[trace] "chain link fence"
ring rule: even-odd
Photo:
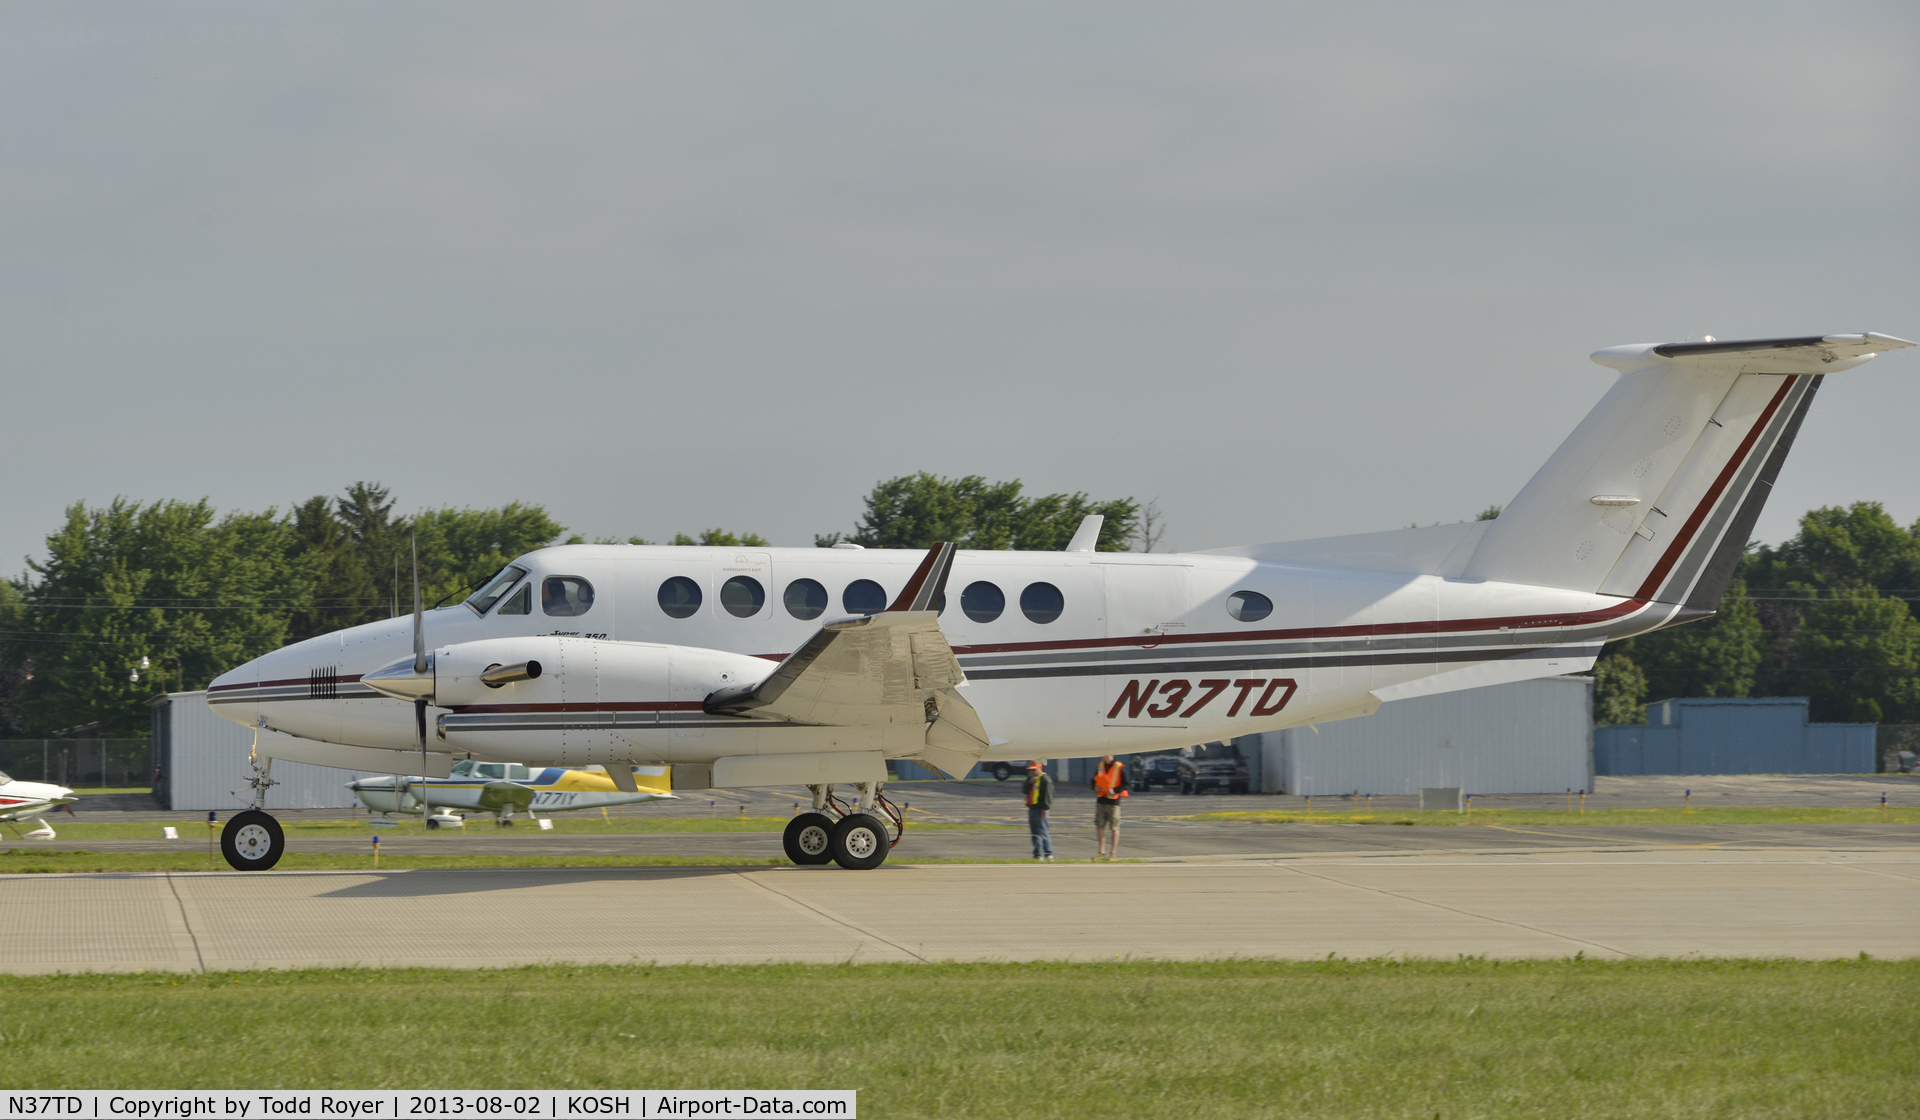
[[[1876,751],[1879,771],[1888,773],[1903,772],[1901,753],[1906,751],[1909,756],[1905,761],[1910,768],[1916,765],[1915,759],[1920,757],[1920,724],[1896,724],[1882,723],[1877,726],[1876,739]]]
[[[17,780],[49,782],[77,790],[112,788],[150,788],[154,781],[151,739],[0,739],[0,770]]]

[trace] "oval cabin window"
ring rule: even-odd
[[[1269,616],[1272,610],[1272,602],[1268,597],[1257,592],[1243,590],[1233,593],[1228,600],[1228,611],[1235,620],[1243,622],[1253,622],[1262,620]]]
[[[749,618],[759,614],[765,602],[765,591],[759,580],[746,576],[736,576],[726,580],[720,591],[721,604],[728,613],[738,618]]]
[[[988,623],[997,619],[1004,611],[1006,603],[1004,592],[995,584],[985,581],[977,581],[968,585],[962,593],[961,606],[967,618],[977,623]]]
[[[1064,598],[1057,586],[1044,582],[1037,582],[1027,586],[1021,594],[1020,603],[1022,612],[1028,620],[1038,624],[1049,624],[1060,616],[1064,608]]]
[[[813,620],[823,614],[829,604],[829,597],[823,585],[811,578],[802,578],[788,584],[783,595],[783,605],[791,616],[800,620]]]
[[[658,601],[663,612],[673,618],[680,619],[691,617],[699,610],[703,597],[699,585],[689,577],[676,576],[663,581],[658,593]]]
[[[849,614],[868,615],[880,613],[886,609],[887,599],[885,590],[877,583],[871,580],[861,579],[849,584],[843,593],[842,599],[843,607]]]

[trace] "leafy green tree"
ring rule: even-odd
[[[402,605],[402,577],[406,568],[407,522],[393,516],[388,488],[365,481],[353,483],[338,500],[318,495],[295,507],[296,555],[308,558],[318,572],[310,606],[294,618],[288,635],[293,641],[391,616]],[[403,599],[410,605],[410,579]]]
[[[1734,579],[1714,616],[1629,640],[1623,647],[1645,676],[1647,695],[1657,700],[1672,697],[1744,697],[1752,693],[1768,649],[1767,635],[1743,579]]]
[[[12,581],[0,581],[0,738],[20,735],[23,730],[18,704],[21,692],[28,680],[29,663],[22,638],[29,636],[24,629],[24,607],[20,590]]]
[[[1900,527],[1878,502],[1857,502],[1847,507],[1821,507],[1805,513],[1795,536],[1775,549],[1759,548],[1751,572],[1754,584],[1775,589],[1801,583],[1814,589],[1871,586],[1887,592],[1920,588],[1920,524],[1911,529]]]
[[[234,665],[295,640],[378,618],[411,605],[410,536],[418,534],[424,593],[452,593],[498,569],[507,559],[546,544],[563,530],[541,508],[515,503],[494,510],[440,509],[397,518],[383,486],[359,482],[340,499],[313,498],[284,516],[276,512],[215,514],[207,502],[158,502],[146,507],[120,499],[99,510],[76,504],[47,543],[48,559],[0,592],[0,732],[40,734],[97,721],[107,735],[143,735],[148,728],[144,700],[160,689],[196,688]],[[130,679],[143,656],[151,663],[139,680]]]
[[[512,502],[496,509],[443,508],[423,511],[411,518],[411,528],[417,537],[422,575],[423,597],[428,604],[456,597],[483,582],[513,558],[550,544],[565,530],[542,507]],[[411,583],[403,564],[402,610],[408,609],[411,599]]]
[[[842,540],[872,548],[925,548],[944,540],[969,549],[1057,550],[1065,547],[1086,515],[1101,514],[1104,518],[1096,549],[1103,551],[1125,551],[1135,535],[1140,507],[1132,498],[1096,502],[1083,493],[1023,497],[1021,481],[989,482],[978,474],[952,479],[921,472],[880,482],[866,499],[866,512],[855,531],[847,535],[836,533],[816,538],[816,544],[825,548]]]
[[[423,600],[427,605],[456,598],[491,575],[512,558],[552,543],[564,530],[542,507],[516,502],[494,509],[444,508],[424,510],[410,518],[395,516],[387,488],[376,483],[356,482],[338,500],[317,496],[294,508],[296,554],[310,555],[318,573],[311,606],[295,614],[290,630],[291,641],[411,611],[413,550],[417,542]]]
[[[97,722],[106,736],[145,735],[148,717],[142,701],[161,686],[197,688],[226,668],[285,643],[291,611],[311,601],[314,566],[295,559],[293,523],[275,512],[230,514],[216,522],[208,502],[164,501],[142,506],[118,498],[105,508],[69,507],[65,525],[47,539],[48,560],[29,563],[29,574],[19,591],[21,624],[9,645],[32,664],[32,677],[20,691],[17,711],[30,733],[47,734],[66,726]],[[142,656],[156,663],[141,680],[130,679]]]
[[[1811,719],[1823,721],[1920,723],[1920,625],[1904,602],[1882,597],[1875,587],[1833,588],[1823,598],[1811,598],[1800,607],[1800,624],[1792,634],[1789,658],[1775,669],[1773,682],[1776,694],[1809,696]]]
[[[1876,502],[1857,502],[1845,507],[1821,507],[1804,514],[1796,535],[1776,548],[1760,547],[1742,566],[1751,599],[1765,633],[1765,655],[1753,693],[1760,695],[1809,696],[1814,720],[1920,722],[1920,669],[1912,654],[1912,641],[1919,628],[1908,600],[1920,585],[1920,525],[1904,529]]]
[[[1599,658],[1594,669],[1594,721],[1596,725],[1633,724],[1644,723],[1647,692],[1647,679],[1632,659],[1621,653],[1611,653]]]

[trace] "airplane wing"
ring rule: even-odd
[[[480,809],[497,813],[503,808],[509,808],[515,812],[526,812],[530,810],[535,791],[530,787],[506,780],[488,782],[479,792],[478,804]]]
[[[938,623],[938,612],[955,551],[950,543],[935,546],[886,612],[828,623],[759,683],[720,690],[708,696],[703,707],[708,714],[779,720],[819,726],[895,726],[921,724],[926,726],[925,749],[917,756],[950,775],[964,774],[988,747],[990,739],[973,708],[956,690],[966,678]]]

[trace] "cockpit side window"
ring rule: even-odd
[[[501,779],[505,777],[505,764],[493,763],[481,763],[474,766],[477,776],[490,779]]]
[[[526,569],[515,565],[509,565],[488,581],[485,585],[466,600],[466,604],[482,616],[526,573]]]
[[[496,613],[496,617],[508,615],[529,615],[531,611],[531,582],[523,585],[506,600]]]
[[[594,597],[592,584],[583,578],[571,576],[555,576],[544,579],[542,591],[542,610],[547,616],[568,617],[583,615],[591,609]]]
[[[474,764],[471,760],[458,760],[451,766],[450,777],[466,777],[471,774]]]

